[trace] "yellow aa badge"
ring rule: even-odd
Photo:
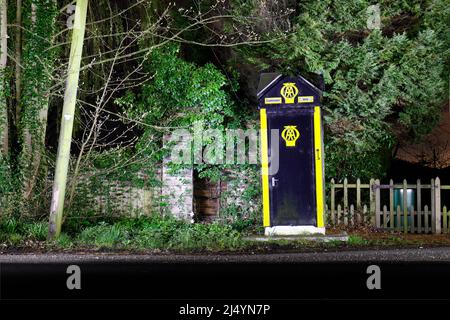
[[[295,84],[296,83],[283,83],[283,86],[280,92],[280,94],[284,97],[286,105],[287,104],[294,103],[295,101],[295,97],[298,95],[299,91]]]
[[[284,129],[281,134],[282,138],[284,139],[286,143],[286,147],[295,147],[297,139],[300,137],[300,134],[296,126],[284,126]]]

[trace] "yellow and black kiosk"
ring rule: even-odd
[[[260,137],[262,176],[263,220],[266,235],[291,235],[325,233],[324,219],[324,179],[323,134],[320,99],[322,91],[301,76],[291,77],[275,73],[265,73],[260,75],[260,81],[257,93],[259,102],[261,133]]]

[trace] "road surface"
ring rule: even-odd
[[[450,247],[437,247],[433,248],[416,248],[394,249],[368,250],[330,251],[323,252],[285,253],[257,254],[217,254],[201,255],[187,254],[183,255],[177,254],[161,254],[155,255],[133,254],[129,255],[123,254],[105,253],[91,254],[93,253],[81,254],[54,253],[48,254],[0,254],[0,264],[18,263],[20,264],[65,263],[160,263],[203,263],[265,263],[276,264],[299,263],[319,263],[336,262],[341,263],[364,262],[450,262]]]

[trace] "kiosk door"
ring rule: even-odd
[[[269,189],[271,213],[271,225],[316,225],[316,207],[315,190],[314,157],[314,132],[313,128],[314,114],[314,108],[299,109],[286,111],[281,114],[277,112],[272,113],[268,112],[267,116],[269,133],[271,129],[279,129],[279,165],[278,172],[274,172],[269,175]],[[271,143],[269,134],[269,150],[271,150]],[[269,156],[273,159],[273,155]]]

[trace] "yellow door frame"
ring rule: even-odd
[[[324,191],[323,160],[323,150],[322,139],[323,131],[322,133],[321,114],[321,110],[319,106],[314,106],[314,138],[315,160],[315,171],[316,193],[316,201],[317,223],[317,228],[324,228]]]
[[[323,147],[322,143],[323,137],[321,118],[321,110],[319,106],[314,106],[314,134],[315,166],[316,199],[317,225],[318,228],[324,228],[324,195],[323,154]],[[270,208],[269,185],[269,170],[268,147],[267,113],[265,108],[260,108],[260,138],[261,158],[263,202],[263,227],[270,227]]]
[[[269,174],[268,143],[267,120],[267,114],[265,108],[260,108],[260,140],[261,156],[262,178],[263,204],[263,227],[270,227],[270,211],[269,188]]]

